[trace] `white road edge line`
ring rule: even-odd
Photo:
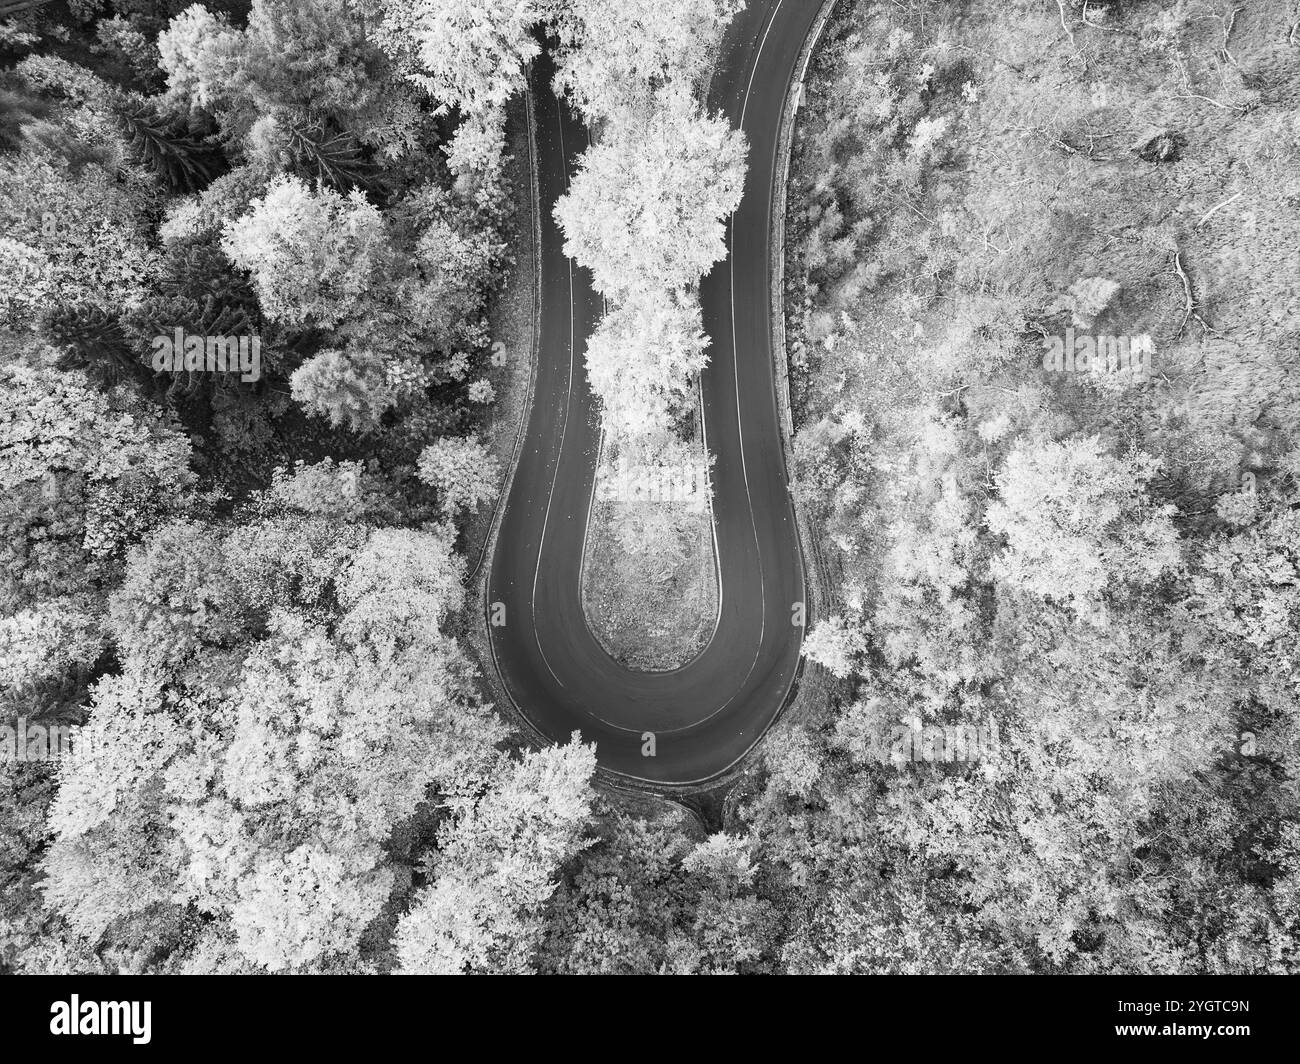
[[[530,606],[534,639],[544,663],[552,676],[561,687],[566,687],[550,664],[541,645],[536,613],[537,589],[541,562],[558,473],[563,455],[570,407],[572,403],[576,329],[573,284],[573,261],[566,256],[569,280],[570,336],[570,355],[568,380],[560,440],[556,455],[551,488],[548,496],[542,531],[539,541]],[[560,152],[564,170],[566,193],[568,189],[568,166],[563,132],[562,101],[556,96],[557,108],[556,117],[560,143]]]

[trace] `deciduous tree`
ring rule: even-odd
[[[464,802],[456,819],[443,831],[438,850],[429,863],[432,882],[398,923],[394,941],[402,974],[525,973],[533,970],[535,952],[542,936],[544,906],[555,889],[560,866],[580,850],[594,795],[589,783],[595,769],[595,747],[581,745],[576,734],[570,745],[528,753],[519,761],[508,763],[483,798]]]
[[[674,92],[636,120],[617,123],[604,139],[587,151],[567,193],[556,202],[555,215],[565,234],[565,252],[593,271],[596,286],[609,296],[622,299],[641,292],[690,289],[713,264],[725,257],[726,220],[740,202],[745,170],[745,138],[721,119],[704,116],[686,93]]]

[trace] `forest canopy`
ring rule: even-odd
[[[603,786],[591,742],[535,743],[502,701],[483,642],[478,580],[529,386],[534,249],[526,90],[546,49],[558,93],[595,135],[553,211],[568,255],[589,270],[605,308],[581,355],[611,449],[660,459],[695,454],[694,405],[709,352],[699,282],[727,254],[726,225],[746,187],[746,138],[708,105],[708,84],[737,0],[61,0],[20,6],[0,18],[0,729],[0,971],[20,973],[1294,973],[1300,965],[1300,389],[1299,45],[1281,4],[839,0],[801,86],[783,230],[793,492],[821,609],[806,636],[799,696],[716,801],[683,805]],[[75,757],[42,756],[62,727],[75,729]]]

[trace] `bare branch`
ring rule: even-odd
[[[1221,209],[1229,205],[1239,199],[1243,193],[1239,192],[1210,209],[1197,223],[1195,228],[1200,228],[1214,214]]]
[[[1076,44],[1073,31],[1067,23],[1066,19],[1065,6],[1064,0],[1056,0],[1062,29],[1066,32],[1072,47]]]
[[[1193,93],[1187,93],[1174,95],[1174,99],[1196,99],[1204,101],[1224,110],[1232,111],[1245,114],[1248,109],[1240,105],[1231,105],[1220,102],[1204,95]]]
[[[1225,58],[1234,66],[1239,66],[1227,47],[1234,28],[1237,16],[1242,8],[1234,6],[1224,18],[1223,41],[1221,51]]]
[[[1186,302],[1184,316],[1177,331],[1169,336],[1162,338],[1168,341],[1175,341],[1181,336],[1187,325],[1188,321],[1194,318],[1202,327],[1207,334],[1214,332],[1197,312],[1198,306],[1194,298],[1192,284],[1189,276],[1183,266],[1180,252],[1176,250],[1173,257],[1173,264],[1183,288]]]

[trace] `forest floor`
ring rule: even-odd
[[[821,451],[849,433],[874,435],[877,454],[907,452],[911,427],[890,412],[935,408],[981,428],[991,442],[1050,408],[1059,433],[1097,433],[1121,450],[1140,446],[1163,462],[1158,492],[1190,517],[1210,512],[1246,471],[1282,479],[1275,458],[1289,449],[1300,404],[1289,369],[1297,358],[1296,240],[1300,235],[1300,187],[1293,164],[1300,138],[1300,6],[1290,0],[1237,4],[1204,0],[1081,7],[1044,2],[1036,12],[987,0],[952,6],[843,0],[818,51],[796,136],[788,215],[789,263],[786,307],[791,341],[793,413],[802,444],[803,499],[823,514],[855,510]],[[1045,344],[1068,337],[1148,341],[1153,348],[1149,375],[1124,374],[1104,365],[1046,365]],[[861,554],[872,534],[832,518],[827,532],[866,574],[874,566]]]

